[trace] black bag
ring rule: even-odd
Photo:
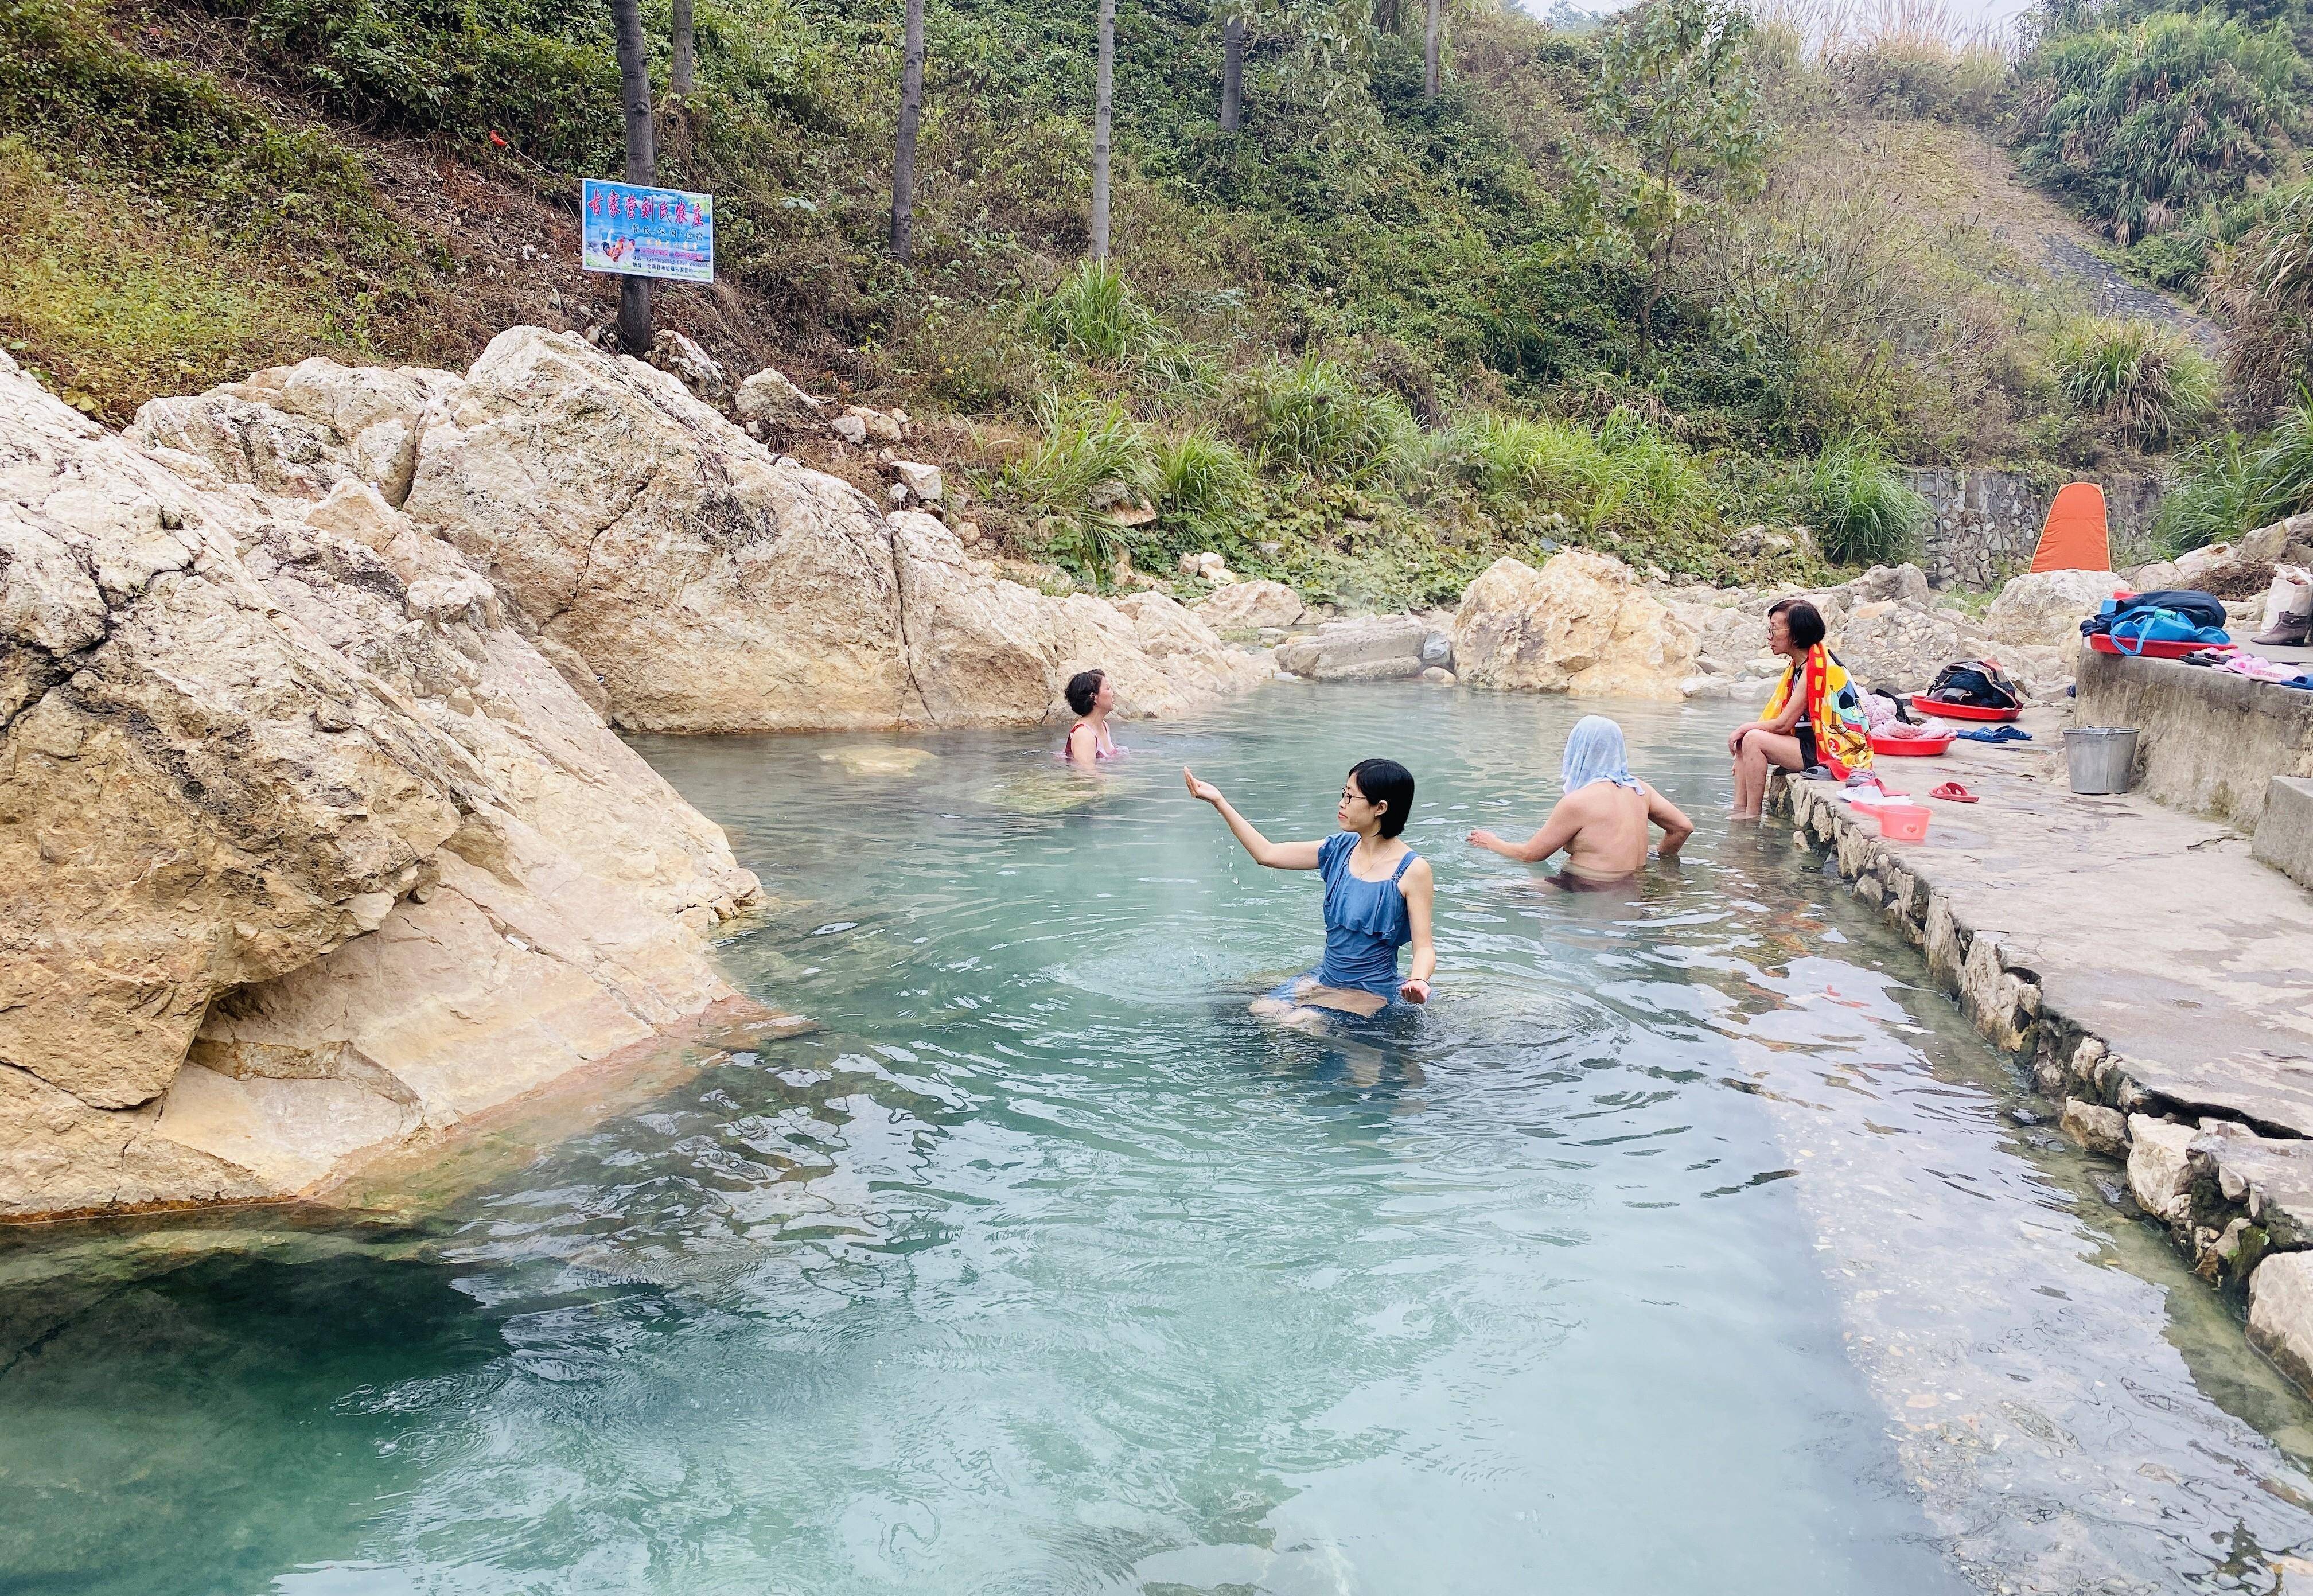
[[[2115,624],[2138,613],[2161,608],[2181,615],[2196,626],[2224,630],[2229,619],[2222,602],[2208,593],[2196,590],[2160,590],[2109,601],[2099,614],[2082,621],[2080,629],[2084,636],[2110,632]]]
[[[1926,696],[1931,701],[1991,710],[2007,710],[2021,708],[2021,693],[1995,662],[1985,660],[1968,660],[1948,665],[1939,673]]]

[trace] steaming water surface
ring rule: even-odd
[[[648,741],[643,752],[730,835],[778,904],[722,951],[734,981],[824,1028],[725,1060],[405,1226],[273,1213],[25,1232],[0,1242],[0,1592],[1243,1592],[2272,1591],[2313,1536],[2306,1410],[2153,1236],[2098,1196],[2089,1167],[2013,1111],[2012,1072],[1958,1026],[1919,965],[1776,829],[1728,832],[1721,716],[1627,707],[1634,763],[1703,823],[1687,860],[1621,893],[1567,895],[1459,840],[1539,824],[1575,705],[1421,690],[1276,688],[1193,725],[1125,728],[1133,755],[1099,781],[1062,772],[1044,735]],[[1177,781],[1185,757],[1276,838],[1322,836],[1345,767],[1386,752],[1420,778],[1414,842],[1440,878],[1438,1001],[1426,1012],[1310,1036],[1253,1020],[1246,1000],[1314,959],[1321,940],[1316,877],[1261,871]]]

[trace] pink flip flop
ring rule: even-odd
[[[1931,789],[1929,796],[1932,798],[1957,803],[1973,804],[1979,801],[1978,798],[1959,783],[1947,781]]]

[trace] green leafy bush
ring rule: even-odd
[[[1410,411],[1397,397],[1366,387],[1348,368],[1312,354],[1292,366],[1274,366],[1254,375],[1248,390],[1247,431],[1264,467],[1359,481],[1395,464],[1417,432]]]
[[[2247,533],[2313,509],[2313,395],[2301,395],[2270,432],[2249,445],[2234,436],[2215,442],[2186,457],[2164,498],[2153,526],[2154,540],[2172,554],[2213,542],[2232,541]]]
[[[2063,396],[2074,408],[2104,422],[2124,443],[2148,448],[2163,449],[2190,432],[2214,410],[2218,385],[2214,364],[2178,331],[2150,322],[2091,319],[2072,323],[2056,339],[2051,357]]]
[[[1851,437],[1827,447],[1814,460],[1807,473],[1807,506],[1819,543],[1828,559],[1844,565],[1890,564],[1915,557],[1930,511],[1926,500],[1895,474],[1878,448],[1868,440]]]

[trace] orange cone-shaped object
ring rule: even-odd
[[[2071,482],[2059,489],[2048,512],[2030,570],[2035,573],[2064,569],[2103,571],[2111,569],[2106,500],[2100,487],[2093,482]]]

